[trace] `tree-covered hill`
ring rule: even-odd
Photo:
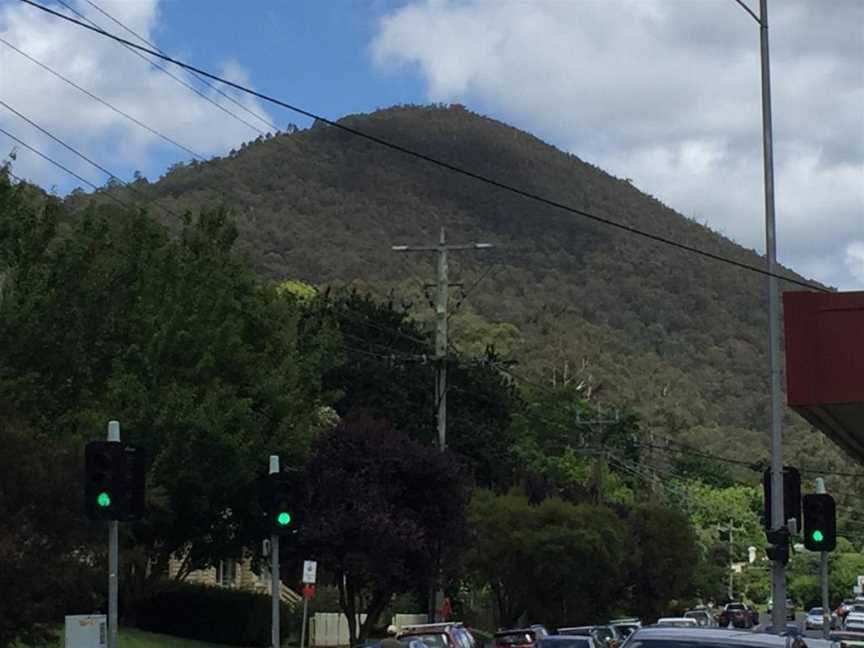
[[[175,214],[217,204],[229,206],[238,222],[241,246],[260,272],[275,279],[291,278],[319,284],[358,282],[380,293],[391,291],[414,303],[418,318],[430,316],[422,285],[434,279],[434,257],[429,254],[400,254],[389,250],[394,243],[434,243],[443,225],[450,241],[491,241],[496,249],[453,254],[450,280],[463,282],[468,293],[453,318],[455,345],[480,350],[487,341],[519,363],[514,371],[533,382],[580,381],[592,399],[636,408],[656,435],[685,440],[710,450],[742,453],[755,460],[766,453],[768,422],[766,277],[657,243],[463,177],[321,123],[306,130],[293,129],[260,139],[221,159],[176,166],[157,182],[136,181],[138,191]],[[343,123],[401,145],[568,205],[751,265],[764,266],[762,257],[638,190],[635,186],[521,131],[457,106],[397,107],[344,118]],[[788,414],[792,458],[812,455],[815,444],[821,447],[819,465],[839,462],[840,456],[793,414]],[[170,223],[177,220],[162,209],[153,212]],[[89,198],[79,194],[70,198],[71,205]],[[460,303],[460,290],[454,290],[454,304]]]

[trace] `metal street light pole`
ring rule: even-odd
[[[769,352],[771,388],[771,480],[772,488],[771,515],[772,525],[785,526],[783,496],[783,462],[779,343],[779,290],[777,277],[776,241],[773,159],[773,134],[771,100],[767,0],[760,0],[759,26],[760,30],[761,87],[762,105],[764,188],[765,212],[766,254],[769,274],[768,283]],[[772,572],[773,592],[772,623],[778,634],[785,626],[786,608],[786,592],[785,565],[779,560],[774,562]]]

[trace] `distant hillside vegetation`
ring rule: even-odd
[[[581,381],[593,399],[637,408],[654,432],[715,450],[756,459],[764,455],[768,437],[766,277],[647,240],[522,198],[452,173],[319,123],[310,129],[261,138],[224,158],[174,167],[158,182],[137,181],[139,189],[176,213],[221,203],[233,209],[241,233],[241,247],[259,271],[277,280],[292,279],[319,284],[359,282],[382,294],[391,290],[413,301],[419,318],[430,314],[420,286],[435,279],[432,255],[391,253],[393,243],[434,243],[443,224],[451,241],[494,242],[495,250],[454,254],[450,278],[469,287],[486,272],[454,317],[455,345],[479,351],[489,339],[519,362],[518,371],[535,382]],[[749,264],[765,265],[760,256],[677,212],[625,181],[516,129],[458,107],[396,107],[344,118],[343,123],[563,203]],[[790,413],[790,458],[810,456],[818,444],[824,463],[839,461],[839,453]]]

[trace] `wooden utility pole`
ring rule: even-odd
[[[458,244],[446,244],[445,228],[441,227],[438,245],[417,246],[399,245],[392,246],[392,251],[405,252],[437,252],[435,316],[435,358],[437,366],[435,385],[435,397],[437,408],[438,446],[441,451],[446,450],[447,378],[448,331],[449,272],[448,263],[448,253],[452,251],[487,249],[494,247],[488,243]]]

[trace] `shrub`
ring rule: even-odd
[[[271,599],[269,595],[202,585],[177,583],[163,586],[144,598],[139,609],[138,626],[142,629],[196,640],[240,646],[270,646],[271,622]],[[283,640],[288,636],[297,615],[283,603],[280,607],[280,633]]]

